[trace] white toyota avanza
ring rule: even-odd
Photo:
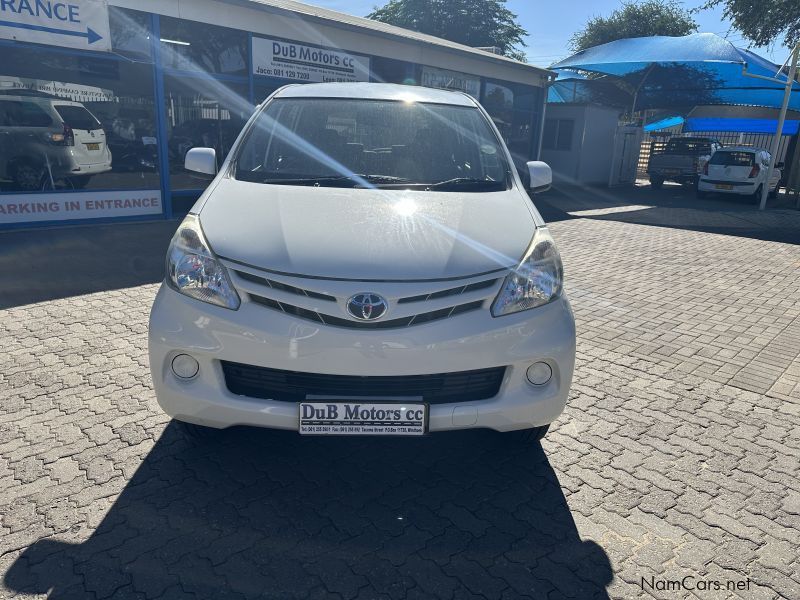
[[[151,309],[148,352],[155,391],[161,407],[194,436],[235,425],[253,425],[319,435],[417,435],[453,429],[489,428],[525,441],[539,440],[565,407],[576,357],[573,313],[562,290],[562,264],[552,238],[524,188],[511,157],[489,116],[473,98],[463,93],[388,84],[330,83],[284,86],[258,107],[208,188],[179,227],[168,251],[165,280]],[[186,156],[187,169],[215,174],[214,149],[194,148]],[[541,162],[527,163],[533,190],[550,187],[550,169]]]

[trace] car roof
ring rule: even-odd
[[[395,84],[373,83],[317,83],[315,84],[298,84],[286,86],[276,92],[275,98],[335,98],[408,101],[455,105],[475,107],[477,102],[465,93],[424,87]]]

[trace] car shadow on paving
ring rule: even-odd
[[[25,550],[7,572],[3,583],[13,592],[49,593],[49,598],[240,598],[338,597],[347,598],[520,598],[604,598],[613,574],[607,554],[596,542],[581,540],[557,478],[539,444],[513,446],[493,432],[471,431],[400,440],[302,438],[295,433],[236,428],[200,445],[184,438],[180,429],[170,424],[91,537],[78,545],[44,538]]]
[[[794,209],[794,203],[783,194],[774,200],[769,200],[766,211],[760,211],[750,198],[717,195],[702,200],[696,198],[693,190],[676,185],[668,185],[660,190],[653,190],[649,186],[623,187],[610,189],[559,185],[552,190],[535,198],[534,202],[546,222],[555,222],[578,218],[594,219],[721,234],[782,243],[800,244],[800,211]]]
[[[163,280],[166,249],[178,224],[178,220],[120,224],[100,224],[49,229],[45,228],[0,232],[0,273],[2,277],[0,288],[0,309],[103,291],[133,287]]]

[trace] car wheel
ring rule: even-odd
[[[11,175],[16,188],[21,191],[35,191],[41,189],[44,173],[42,169],[30,163],[24,162],[16,165],[12,168]]]
[[[70,180],[74,189],[84,189],[88,184],[91,179],[92,175],[82,175],[80,176],[75,176],[70,178]]]
[[[180,430],[191,442],[209,442],[218,438],[223,430],[194,424],[173,419],[172,422],[178,430]]]
[[[69,190],[76,189],[72,178],[51,179],[51,178],[46,172],[42,177],[41,183],[39,188],[43,191],[48,191]]]
[[[773,199],[777,198],[778,194],[779,186],[776,186],[773,190],[769,192],[768,197],[768,198]]]
[[[526,429],[517,430],[509,432],[503,434],[507,441],[516,445],[522,445],[524,446],[540,442],[549,430],[550,424],[542,426]]]
[[[653,189],[659,189],[663,186],[664,180],[663,178],[656,176],[650,176],[650,184]]]
[[[761,198],[763,189],[763,185],[759,185],[755,192],[753,194],[753,199],[754,199],[756,203],[760,203]]]

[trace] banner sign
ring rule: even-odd
[[[78,102],[113,102],[118,101],[113,90],[92,86],[65,82],[6,76],[0,75],[0,92],[22,90],[39,92]]]
[[[0,38],[86,50],[105,51],[111,50],[107,0],[0,0]]]
[[[480,78],[454,71],[449,70],[423,66],[422,73],[422,85],[428,87],[451,90],[463,91],[475,98],[478,99],[480,95]]]
[[[370,67],[370,58],[337,50],[319,48],[295,43],[264,38],[252,37],[253,74],[257,75],[281,78],[305,83],[320,82],[348,82],[369,81]]]
[[[162,213],[161,195],[160,190],[128,191],[55,193],[16,194],[0,195],[0,224],[114,217],[122,217]]]

